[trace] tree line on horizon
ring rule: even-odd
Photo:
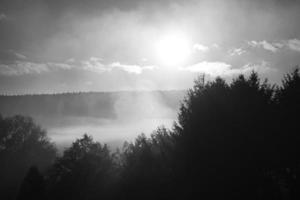
[[[171,130],[159,126],[148,138],[142,133],[132,143],[125,142],[123,148],[114,152],[110,151],[107,145],[94,141],[92,137],[85,134],[80,138],[75,140],[70,147],[65,150],[62,156],[57,156],[55,146],[48,138],[45,130],[36,125],[30,117],[19,116],[9,117],[0,117],[0,191],[1,199],[52,199],[63,200],[67,199],[80,200],[107,199],[192,199],[196,198],[213,199],[222,199],[295,200],[299,194],[299,183],[296,178],[299,174],[300,148],[299,122],[300,100],[300,75],[298,67],[292,73],[288,74],[283,78],[281,86],[270,85],[267,81],[261,81],[257,73],[253,72],[247,77],[240,75],[229,84],[219,77],[212,81],[206,82],[201,78],[196,80],[193,88],[189,90],[181,105],[178,115],[178,119]]]
[[[130,91],[108,92],[75,92],[71,93],[49,94],[6,95],[0,95],[0,113],[5,116],[21,115],[30,116],[34,118],[37,117],[50,118],[83,117],[102,118],[112,120],[118,118],[118,105],[119,102],[125,102],[123,106],[128,106],[133,100],[137,104],[142,104],[143,99],[150,99],[150,97],[163,106],[172,110],[177,111],[180,99],[184,96],[185,91],[181,90],[170,90],[162,91],[156,90],[158,91]],[[152,113],[148,109],[146,113],[142,113],[143,110],[137,106],[141,115],[148,115],[150,117],[156,117],[157,113]],[[154,103],[149,100],[149,102],[144,102],[146,108],[152,107],[149,104]],[[163,115],[158,117],[167,117]]]

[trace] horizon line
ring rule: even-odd
[[[143,89],[145,90],[121,90],[99,91],[94,90],[86,91],[74,91],[56,92],[52,92],[46,93],[48,92],[42,93],[21,93],[17,94],[9,93],[6,94],[0,93],[0,97],[4,97],[21,96],[30,96],[55,95],[75,94],[79,94],[96,93],[113,93],[132,92],[162,92],[181,91],[186,91],[189,89],[165,89],[149,90]]]

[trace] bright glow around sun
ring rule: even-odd
[[[182,64],[186,61],[190,54],[190,47],[189,42],[187,38],[184,34],[176,33],[169,33],[160,38],[161,39],[157,42],[156,49],[157,56],[162,65],[171,66]]]

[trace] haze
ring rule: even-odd
[[[192,87],[194,79],[200,74],[204,74],[207,81],[221,75],[227,81],[241,73],[248,75],[253,70],[259,73],[261,78],[268,78],[270,82],[279,84],[282,76],[300,63],[300,28],[297,20],[290,20],[300,18],[300,1],[258,0],[247,1],[243,0],[192,0],[184,1],[156,0],[152,1],[120,0],[113,1],[95,0],[83,1],[75,0],[1,0],[0,8],[0,94],[5,95],[51,94],[71,92],[151,91],[160,90],[185,90]],[[69,138],[73,138],[86,132],[101,137],[103,141],[132,138],[142,132],[150,132],[162,123],[169,127],[176,118],[177,108],[170,109],[151,95],[146,98],[130,100],[125,99],[115,102],[117,118],[113,120],[89,115],[89,110],[81,110],[88,115],[79,117],[65,116],[56,118],[48,117],[47,112],[33,116],[50,134],[57,141],[63,142]],[[143,110],[148,102],[160,112],[158,116],[149,118]],[[22,114],[22,110],[15,110],[12,114]],[[93,104],[93,99],[88,99],[86,104]],[[45,110],[52,105],[45,103]],[[165,112],[173,114],[163,117]],[[178,106],[180,98],[176,99]],[[9,110],[14,110],[11,104]],[[132,107],[138,105],[138,110]],[[32,115],[33,109],[27,115]]]
[[[47,130],[49,136],[60,148],[70,145],[74,138],[79,138],[85,133],[92,135],[95,139],[109,144],[112,148],[121,147],[124,141],[133,141],[136,136],[141,133],[149,135],[159,126],[164,126],[170,129],[176,118],[180,103],[186,91],[176,91],[120,92],[104,92],[82,93],[70,93],[51,95],[35,95],[13,96],[0,96],[0,113],[5,116],[21,115],[30,116],[40,125]]]
[[[155,90],[186,89],[192,86],[194,78],[200,73],[206,73],[209,77],[221,76],[226,78],[241,73],[247,73],[254,69],[272,82],[280,83],[280,78],[292,68],[299,64],[300,38],[300,30],[298,21],[293,19],[300,19],[299,1],[259,0],[248,1],[244,0],[233,0],[171,1],[167,0],[141,1],[132,0],[102,1],[91,0],[83,2],[78,0],[35,0],[31,1],[9,0],[1,0],[0,5],[0,93],[5,94],[49,93],[83,91]]]

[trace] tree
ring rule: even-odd
[[[266,127],[270,127],[270,111],[272,107],[274,88],[266,83],[268,82],[261,83],[256,73],[253,72],[247,79],[242,74],[229,85],[223,79],[219,78],[212,82],[196,81],[193,89],[189,91],[188,95],[181,107],[175,131],[179,136],[177,148],[182,149],[183,154],[178,156],[183,163],[182,171],[178,175],[184,175],[185,184],[181,187],[186,190],[186,194],[194,195],[200,192],[204,198],[217,199],[222,198],[241,199],[254,198],[255,192],[260,174],[259,170],[265,167],[269,167],[271,162],[269,159],[270,153],[274,149],[267,149],[272,147],[271,141],[271,130]]]
[[[33,166],[29,169],[29,170],[27,174],[24,179],[18,194],[17,200],[25,200],[29,199],[32,200],[36,200],[45,199],[45,184],[43,176],[40,173],[37,167]]]
[[[97,197],[101,197],[105,199],[109,198],[110,187],[113,183],[114,179],[114,165],[113,158],[107,146],[93,141],[92,137],[85,134],[82,138],[76,140],[72,145],[72,146],[65,150],[63,156],[57,159],[53,167],[50,172],[49,183],[49,195],[55,199],[92,199]]]
[[[163,127],[159,127],[156,131],[153,132],[150,138],[142,134],[137,137],[134,143],[126,143],[123,149],[122,160],[121,185],[123,189],[120,194],[120,198],[131,199],[140,199],[141,197],[144,199],[166,199],[176,197],[172,186],[175,184],[174,169],[174,139],[170,131]]]
[[[41,169],[44,170],[53,163],[56,153],[56,149],[47,136],[46,131],[35,124],[32,118],[16,115],[18,116],[0,118],[0,164],[1,162],[0,171],[0,188],[2,194],[8,198],[14,196],[17,192],[18,186],[25,175],[30,166],[35,165]]]
[[[299,194],[300,189],[298,184],[296,182],[296,177],[298,177],[300,167],[299,162],[300,150],[299,145],[300,141],[299,128],[300,98],[300,74],[298,66],[290,73],[286,75],[282,81],[282,85],[277,88],[275,97],[276,107],[276,113],[273,118],[274,122],[274,135],[276,135],[275,142],[277,148],[276,155],[278,162],[277,167],[270,170],[272,177],[276,179],[276,183],[281,185],[282,188],[287,191],[291,199],[295,199]]]

